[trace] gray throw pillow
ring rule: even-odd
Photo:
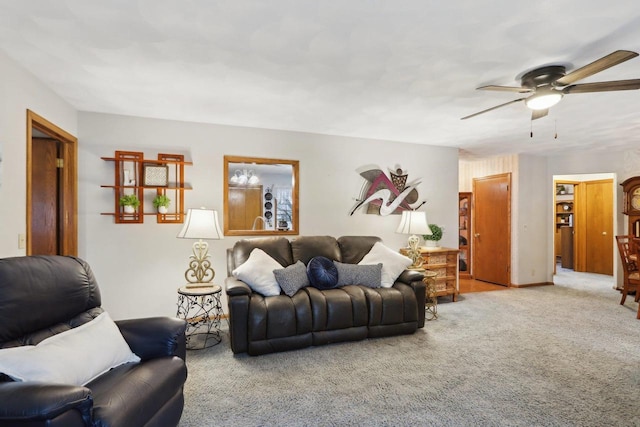
[[[310,284],[307,274],[307,269],[305,265],[302,261],[297,261],[296,263],[282,269],[277,269],[273,270],[277,282],[284,293],[290,297],[291,297],[299,290],[310,285]]]
[[[338,271],[338,286],[355,285],[362,285],[371,288],[377,288],[381,287],[382,267],[382,263],[367,265],[350,264],[333,261]]]

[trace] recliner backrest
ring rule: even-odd
[[[300,236],[291,241],[292,254],[294,263],[300,260],[306,265],[314,256],[323,256],[332,260],[341,261],[342,259],[339,246],[337,241],[334,237],[328,236]]]
[[[343,236],[337,239],[340,249],[343,263],[355,264],[359,263],[372,248],[376,242],[382,242],[381,238],[374,236]]]
[[[49,336],[90,320],[102,311],[100,291],[92,271],[87,263],[79,258],[67,256],[26,256],[0,259],[0,349],[8,342],[20,339],[36,343]],[[23,338],[30,335],[29,339]]]
[[[290,242],[284,237],[263,237],[261,238],[256,238],[242,239],[236,242],[228,255],[227,264],[228,276],[230,276],[233,270],[245,262],[249,257],[253,249],[257,248],[261,249],[273,258],[284,267],[293,264]]]

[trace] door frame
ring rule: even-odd
[[[550,230],[551,236],[551,270],[555,275],[556,271],[555,267],[556,263],[554,242],[555,234],[555,181],[563,182],[574,181],[578,183],[590,181],[612,180],[613,210],[613,230],[614,236],[623,232],[619,227],[618,217],[620,214],[618,207],[618,195],[621,189],[618,189],[618,178],[616,173],[583,173],[581,174],[554,174],[552,177],[551,202],[551,226]],[[614,288],[617,286],[619,274],[619,266],[620,262],[618,258],[616,242],[614,237],[612,244],[613,248],[612,258],[613,256],[613,276]],[[574,257],[580,254],[576,239],[574,239]],[[574,223],[574,231],[575,229],[575,222]],[[574,215],[574,221],[576,220]]]
[[[61,212],[60,225],[60,250],[62,254],[77,256],[78,252],[78,233],[77,208],[78,204],[77,175],[77,148],[78,142],[77,138],[31,110],[27,109],[26,150],[27,154],[26,165],[26,181],[27,185],[26,192],[26,255],[32,255],[32,236],[31,227],[33,196],[32,189],[32,180],[33,130],[35,129],[61,142],[61,148],[60,153],[63,163],[61,176],[62,184],[60,207]]]

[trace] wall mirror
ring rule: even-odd
[[[298,214],[298,196],[299,192],[298,185],[299,162],[291,160],[273,159],[233,156],[224,156],[224,235],[299,235]]]

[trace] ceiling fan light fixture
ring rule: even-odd
[[[547,109],[555,105],[562,99],[563,93],[546,91],[542,93],[537,93],[526,99],[525,103],[527,107],[533,110],[542,110]]]

